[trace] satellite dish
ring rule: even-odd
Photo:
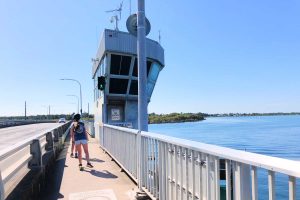
[[[137,15],[135,14],[133,14],[129,16],[126,22],[126,26],[129,33],[133,35],[137,36]],[[148,19],[145,16],[145,32],[146,36],[150,33],[151,27],[151,25]]]

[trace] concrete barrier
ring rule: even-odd
[[[39,193],[45,184],[45,174],[50,170],[57,156],[63,147],[66,136],[68,135],[71,122],[64,124],[56,129],[39,134],[20,143],[14,145],[0,152],[0,184],[1,200],[5,199],[9,200],[16,199],[37,199]]]

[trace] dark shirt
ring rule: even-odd
[[[74,135],[74,137],[75,141],[82,140],[87,140],[86,135],[86,131],[84,125],[84,123],[80,122],[78,122],[78,124],[76,128],[75,127],[73,123],[72,127]]]

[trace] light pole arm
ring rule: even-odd
[[[80,88],[80,113],[82,116],[82,96],[81,83],[79,81],[75,79],[64,78],[59,80],[67,80],[74,81],[78,83]]]

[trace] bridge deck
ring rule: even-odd
[[[63,124],[55,123],[40,123],[38,124],[34,124],[17,126],[5,128],[1,128],[0,131],[0,150],[27,139],[31,137],[36,135],[36,134],[45,132],[50,131],[62,125]]]
[[[83,161],[84,171],[79,171],[78,164],[78,159],[70,157],[71,149],[71,144],[67,141],[65,148],[58,159],[55,166],[56,170],[51,174],[50,179],[47,184],[47,190],[43,199],[64,199],[77,200],[82,199],[129,200],[135,199],[135,195],[138,190],[137,186],[128,177],[120,168],[115,162],[111,161],[111,158],[100,149],[95,139],[90,139],[89,144],[89,150],[91,162],[94,166],[92,169],[85,166],[86,164],[85,158]],[[83,153],[83,159],[85,156]]]

